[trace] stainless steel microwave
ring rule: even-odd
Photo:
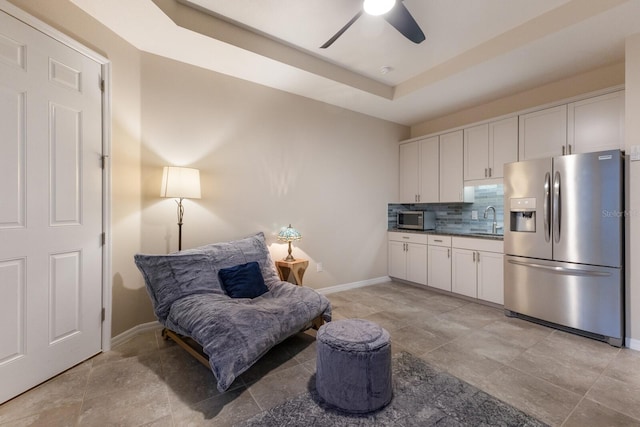
[[[400,229],[423,230],[433,230],[436,228],[435,213],[428,211],[399,211],[397,214],[397,228]]]

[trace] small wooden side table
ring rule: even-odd
[[[281,280],[290,282],[295,284],[299,286],[303,286],[303,279],[304,273],[309,264],[308,260],[301,259],[297,259],[292,261],[279,260],[275,262],[276,267]],[[291,280],[291,276],[293,276],[293,280]]]

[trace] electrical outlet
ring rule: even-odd
[[[319,261],[316,265],[316,271],[318,272],[322,272],[323,270],[323,264],[320,262]]]
[[[472,210],[471,215],[471,219],[473,220],[477,220],[478,218],[478,211],[474,210]]]
[[[633,145],[635,146],[631,146],[630,155],[630,161],[639,161],[640,159],[640,145]]]

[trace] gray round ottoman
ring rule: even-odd
[[[316,388],[321,398],[328,403],[347,412],[362,413],[374,411],[383,407],[391,401],[392,394],[391,351],[389,332],[375,323],[360,319],[348,319],[330,322],[319,328],[317,335],[317,361]]]

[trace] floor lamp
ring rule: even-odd
[[[178,243],[178,250],[181,251],[182,231],[184,208],[182,201],[186,198],[197,199],[201,199],[200,179],[199,170],[191,168],[165,166],[163,170],[163,174],[161,190],[161,197],[178,199],[176,201],[177,205],[178,226],[179,230]]]

